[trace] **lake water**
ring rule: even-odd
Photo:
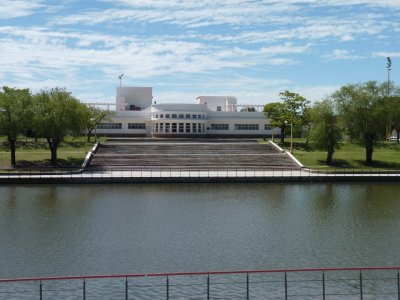
[[[138,273],[291,268],[370,266],[387,266],[400,265],[400,185],[395,183],[323,184],[237,184],[166,184],[1,186],[0,195],[0,278],[128,273]]]

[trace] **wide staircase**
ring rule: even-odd
[[[282,153],[269,144],[262,144],[255,140],[241,139],[140,139],[114,138],[101,145],[92,160],[88,168],[89,171],[115,170],[266,170],[299,169],[299,167],[286,153]]]

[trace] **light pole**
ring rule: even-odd
[[[120,88],[122,85],[122,77],[125,75],[123,74],[122,74],[118,77],[120,81]]]
[[[287,125],[290,124],[290,130],[291,128],[290,135],[290,153],[293,153],[293,124],[291,121],[290,123],[287,121],[285,121],[286,126]]]
[[[392,64],[391,59],[390,57],[387,57],[387,64],[386,68],[388,69],[388,82],[387,93],[389,97],[390,79],[390,73]]]

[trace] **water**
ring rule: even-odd
[[[400,225],[400,186],[396,184],[368,183],[348,184],[183,184],[81,185],[0,186],[0,278],[128,273],[137,273],[292,268],[369,266],[387,266],[400,265],[400,240],[398,232]]]

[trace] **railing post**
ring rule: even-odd
[[[246,299],[249,300],[249,275],[250,274],[246,273]]]
[[[83,282],[83,300],[86,300],[86,282],[84,277]]]
[[[42,286],[42,281],[40,281],[39,292],[39,297],[40,295],[39,299],[42,300],[43,299]]]
[[[325,289],[325,277],[324,270],[322,276],[323,291],[323,300],[325,300],[325,292],[326,294]]]
[[[128,277],[124,278],[126,279],[125,282],[125,300],[128,300]]]
[[[288,298],[288,288],[287,277],[287,273],[285,272],[284,276],[285,292],[285,300],[289,299]]]
[[[398,296],[398,300],[400,300],[400,277],[399,270],[397,270],[397,284]]]
[[[360,269],[360,299],[363,300],[363,292],[362,277],[362,272]]]
[[[167,275],[166,284],[166,299],[169,300],[169,278]]]
[[[210,300],[210,277],[208,273],[207,278],[207,300]]]

